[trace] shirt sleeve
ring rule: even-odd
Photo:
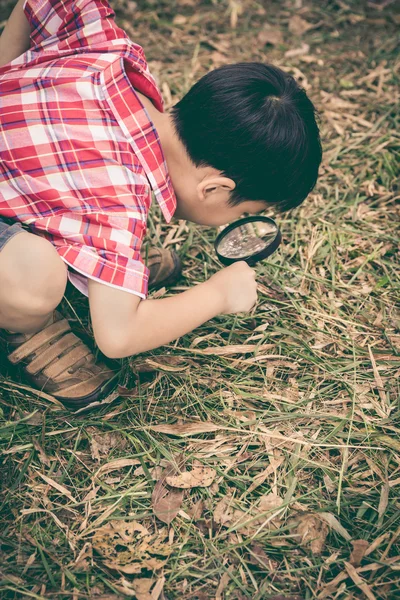
[[[64,50],[91,47],[99,43],[127,37],[124,31],[117,26],[114,20],[115,14],[107,0],[25,0],[24,11],[31,28],[31,49],[40,50]]]

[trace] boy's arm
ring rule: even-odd
[[[254,306],[257,296],[257,286],[254,272],[245,262],[238,262],[217,273],[207,281],[194,287],[179,295],[159,300],[142,300],[138,297],[89,279],[89,299],[93,330],[97,344],[102,352],[111,358],[121,358],[147,351],[168,343],[192,330],[221,313],[246,312]]]
[[[22,54],[30,48],[30,26],[23,10],[24,0],[18,0],[16,5],[0,37],[0,67],[4,66]]]

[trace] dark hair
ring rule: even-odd
[[[306,94],[293,77],[275,66],[259,63],[238,63],[220,67],[204,75],[172,109],[172,116],[174,127],[190,158],[196,167],[211,166],[219,170],[237,184],[231,195],[230,202],[233,206],[247,200],[260,200],[285,210],[295,207],[303,201],[316,184],[322,152],[314,106]]]

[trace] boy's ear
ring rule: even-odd
[[[197,194],[200,201],[204,201],[217,192],[224,191],[232,191],[236,186],[235,182],[231,179],[226,177],[218,176],[206,176],[202,181],[198,183],[197,188]]]

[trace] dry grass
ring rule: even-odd
[[[221,316],[170,346],[125,362],[121,385],[122,399],[91,413],[70,414],[46,397],[26,388],[5,364],[0,382],[1,504],[0,597],[5,598],[66,598],[211,599],[339,600],[400,598],[399,499],[400,474],[399,407],[400,344],[399,287],[398,70],[395,33],[399,18],[392,2],[310,1],[277,2],[177,0],[173,2],[115,2],[121,23],[144,47],[154,73],[158,76],[168,106],[212,66],[240,60],[273,61],[300,77],[321,111],[325,157],[319,186],[302,208],[280,218],[284,239],[283,248],[257,270],[260,287],[259,305],[250,316]],[[200,281],[218,268],[211,246],[216,232],[182,223],[166,228],[154,212],[149,225],[154,241],[176,247],[185,259],[185,279],[172,293]],[[71,291],[63,309],[87,330],[87,306]],[[181,493],[173,468],[187,471],[183,479],[190,487]],[[0,21],[6,18],[9,7],[1,8]]]

